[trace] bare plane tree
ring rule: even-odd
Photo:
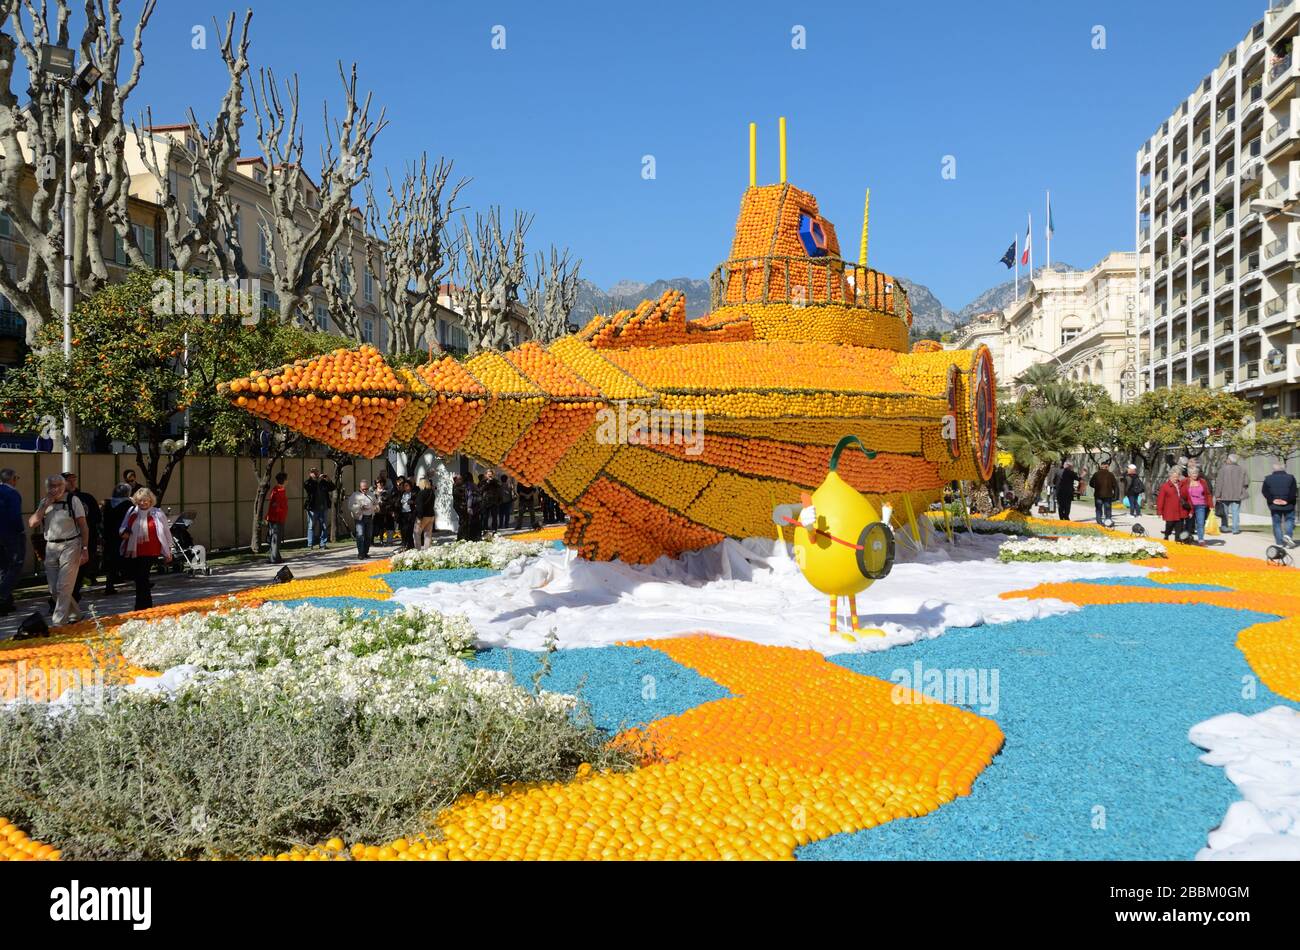
[[[129,42],[132,60],[124,81],[119,78],[128,41],[124,38],[120,0],[85,0],[82,33],[75,43],[83,63],[94,63],[103,75],[90,91],[73,91],[70,116],[81,159],[74,158],[71,196],[64,196],[64,95],[41,60],[41,45],[72,46],[69,1],[3,0],[0,4],[0,207],[28,249],[26,264],[12,272],[0,264],[0,291],[26,320],[28,344],[34,344],[40,327],[58,312],[62,298],[64,235],[62,201],[70,200],[73,220],[72,277],[75,292],[90,295],[108,282],[109,276],[102,249],[108,233],[117,232],[133,265],[146,265],[125,210],[131,181],[124,158],[128,132],[123,118],[129,97],[139,83],[143,64],[143,34],[155,8],[155,0],[144,1]],[[18,55],[23,59],[28,98],[21,102],[11,87]]]
[[[321,259],[318,281],[323,291],[327,310],[340,334],[358,343],[362,342],[363,336],[361,322],[355,303],[355,282],[354,264],[358,227],[350,222],[345,228],[345,238],[341,238],[332,252]]]
[[[474,229],[471,233],[467,220],[462,218],[461,236],[462,252],[457,259],[457,273],[463,278],[453,295],[463,320],[470,354],[485,349],[503,349],[508,345],[510,332],[509,316],[527,276],[525,238],[533,216],[516,210],[509,234],[503,231],[500,208],[493,207],[485,214],[476,213]]]
[[[327,104],[325,112],[325,144],[321,151],[319,208],[309,208],[303,166],[304,150],[298,79],[296,73],[285,83],[283,99],[272,70],[262,69],[253,96],[258,138],[268,168],[265,180],[271,211],[263,215],[260,228],[272,253],[272,277],[282,319],[302,321],[311,288],[318,282],[323,262],[335,251],[352,226],[352,190],[367,178],[375,139],[387,123],[383,108],[374,120],[370,114],[372,94],[358,102],[356,65],[348,76],[340,62],[339,67],[345,98],[343,119],[331,126]]]
[[[223,278],[247,278],[239,236],[238,209],[229,191],[227,171],[240,156],[241,131],[246,110],[243,101],[244,77],[248,70],[248,29],[254,11],[246,10],[237,43],[235,39],[235,13],[229,15],[224,32],[214,19],[214,25],[221,40],[219,50],[229,75],[229,84],[213,123],[203,130],[192,108],[188,112],[190,134],[199,145],[194,153],[171,139],[165,139],[165,154],[160,157],[158,136],[148,133],[152,125],[152,111],[148,113],[148,126],[141,131],[133,127],[142,162],[165,189],[162,201],[166,222],[165,240],[176,268],[187,272],[203,259]],[[184,207],[175,193],[169,171],[174,159],[184,170],[192,191],[189,207]]]
[[[430,169],[427,153],[422,155],[417,166],[408,169],[399,187],[395,188],[390,177],[387,186],[388,207],[382,221],[373,190],[367,185],[367,216],[376,239],[368,242],[368,258],[372,271],[381,275],[381,300],[390,331],[390,349],[397,358],[419,351],[422,342],[429,350],[437,346],[435,322],[440,285],[450,272],[459,249],[455,238],[448,244],[447,231],[457,197],[470,180],[462,178],[449,186],[453,163],[441,157]]]
[[[550,249],[549,264],[541,252],[537,253],[534,271],[527,281],[525,294],[528,324],[532,338],[542,343],[548,343],[569,333],[569,317],[576,305],[578,296],[580,260],[570,262],[570,249],[558,250],[553,244]]]

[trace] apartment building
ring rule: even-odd
[[[1027,283],[1021,299],[1003,310],[979,315],[954,335],[953,348],[966,348],[983,343],[990,348],[1000,384],[1010,387],[1028,367],[1040,363],[1056,365],[1063,376],[1076,381],[1102,385],[1116,401],[1129,401],[1138,395],[1138,371],[1145,351],[1138,330],[1137,305],[1137,255],[1132,252],[1112,252],[1088,270],[1045,269]]]
[[[237,211],[238,237],[248,275],[261,283],[262,305],[275,310],[279,306],[272,278],[272,260],[278,249],[267,240],[260,225],[263,217],[271,212],[264,185],[269,170],[262,156],[241,157],[227,170],[226,181]],[[185,153],[196,154],[201,145],[192,134],[189,124],[151,126],[144,134],[151,138],[146,145],[169,180],[165,186],[141,158],[135,137],[130,137],[126,146],[126,158],[131,180],[131,194],[141,200],[160,205],[169,190],[184,208],[193,201],[193,184],[189,179],[190,165]],[[361,325],[363,340],[386,350],[387,334],[378,293],[383,267],[378,261],[372,273],[364,249],[364,219],[359,209],[353,209],[352,222],[354,236],[345,286],[352,296]],[[319,187],[305,171],[300,177],[303,190],[301,218],[305,224],[320,205]],[[310,308],[318,327],[324,331],[339,330],[331,321],[322,289],[312,288]],[[346,239],[340,243],[340,252],[349,245]]]
[[[1140,322],[1148,347],[1141,375],[1146,387],[1185,384],[1225,388],[1253,401],[1261,418],[1300,415],[1300,288],[1294,271],[1300,260],[1300,231],[1295,206],[1300,197],[1300,59],[1292,48],[1300,26],[1300,0],[1280,0],[1231,48],[1143,145],[1136,156],[1136,244],[1142,256],[1138,274]]]

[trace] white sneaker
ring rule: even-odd
[[[1286,546],[1294,548],[1296,546],[1291,536],[1284,536],[1284,542]]]

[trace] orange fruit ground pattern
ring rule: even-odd
[[[814,653],[701,634],[633,644],[656,649],[726,688],[732,694],[615,738],[646,756],[643,767],[628,773],[596,773],[584,765],[571,783],[514,787],[464,798],[439,816],[435,831],[381,845],[358,843],[348,849],[339,839],[261,858],[265,860],[407,860],[547,858],[792,858],[797,846],[835,834],[869,828],[894,818],[926,814],[970,790],[1004,739],[996,723],[954,707],[926,701],[897,702],[892,684],[854,673]],[[1216,584],[1230,591],[1194,591],[1071,583],[1047,584],[1003,597],[1052,597],[1078,603],[1192,602],[1275,613],[1282,617],[1243,629],[1237,643],[1260,678],[1281,695],[1300,702],[1300,571],[1195,547],[1167,544],[1168,558],[1143,562],[1155,582]],[[276,587],[276,597],[325,595],[386,596],[382,562]],[[0,663],[44,657],[52,664],[89,655],[90,644],[64,638],[39,646],[0,646]],[[58,859],[59,852],[0,818],[0,859]],[[155,617],[209,606],[206,601],[154,609]],[[237,604],[261,603],[267,587],[238,593]]]

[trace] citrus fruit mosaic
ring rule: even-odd
[[[981,804],[981,775],[998,761],[1006,743],[1026,741],[993,716],[910,692],[902,701],[896,683],[812,651],[764,645],[704,632],[616,647],[563,652],[581,676],[599,676],[607,650],[650,652],[698,679],[692,697],[662,715],[612,731],[609,741],[632,752],[642,764],[630,772],[603,772],[584,765],[570,782],[513,785],[464,797],[438,814],[431,825],[391,841],[345,841],[338,837],[301,844],[273,854],[230,855],[269,861],[567,859],[787,859],[806,856],[872,856],[871,833],[944,812],[966,797]],[[1234,641],[1241,657],[1274,695],[1300,702],[1300,653],[1294,648],[1300,616],[1300,572],[1201,548],[1162,542],[1164,556],[1137,564],[1153,570],[1145,576],[1051,583],[1002,595],[1006,598],[1052,598],[1098,611],[1121,606],[1132,613],[1115,618],[1122,627],[1144,611],[1216,610],[1243,617]],[[41,669],[85,669],[112,646],[113,626],[122,620],[283,602],[384,604],[404,582],[386,560],[356,568],[244,591],[218,601],[184,602],[121,618],[43,644],[0,644],[0,664],[30,664]],[[0,817],[0,860],[57,860],[68,843],[35,841],[18,825]],[[1011,517],[1021,531],[1049,536],[1065,523]],[[1003,634],[998,629],[971,628],[986,653]],[[519,541],[552,541],[555,528],[519,537]],[[1053,618],[1020,624],[1028,630],[1062,623]],[[158,672],[126,667],[124,680]],[[1075,531],[1115,537],[1120,534],[1075,525]],[[412,584],[436,578],[434,570],[411,578]],[[1144,625],[1161,627],[1154,614]],[[1169,614],[1175,629],[1182,615]]]
[[[856,434],[875,456],[846,463],[842,475],[852,487],[903,513],[903,494],[921,511],[953,479],[987,478],[993,468],[997,427],[992,359],[987,349],[944,351],[925,346],[907,351],[911,314],[904,289],[890,276],[840,259],[837,234],[811,194],[785,182],[745,190],[729,259],[714,273],[712,311],[699,319],[687,319],[685,294],[672,289],[631,309],[595,317],[576,333],[545,345],[529,341],[508,352],[482,351],[462,361],[443,355],[414,370],[393,371],[371,347],[333,353],[221,384],[220,390],[239,407],[351,454],[375,456],[390,443],[418,441],[445,454],[461,453],[550,493],[570,517],[566,543],[588,559],[646,562],[711,545],[723,537],[771,536],[773,506],[794,503],[824,477],[832,445],[845,434]],[[816,222],[817,244],[808,245],[809,222]]]

